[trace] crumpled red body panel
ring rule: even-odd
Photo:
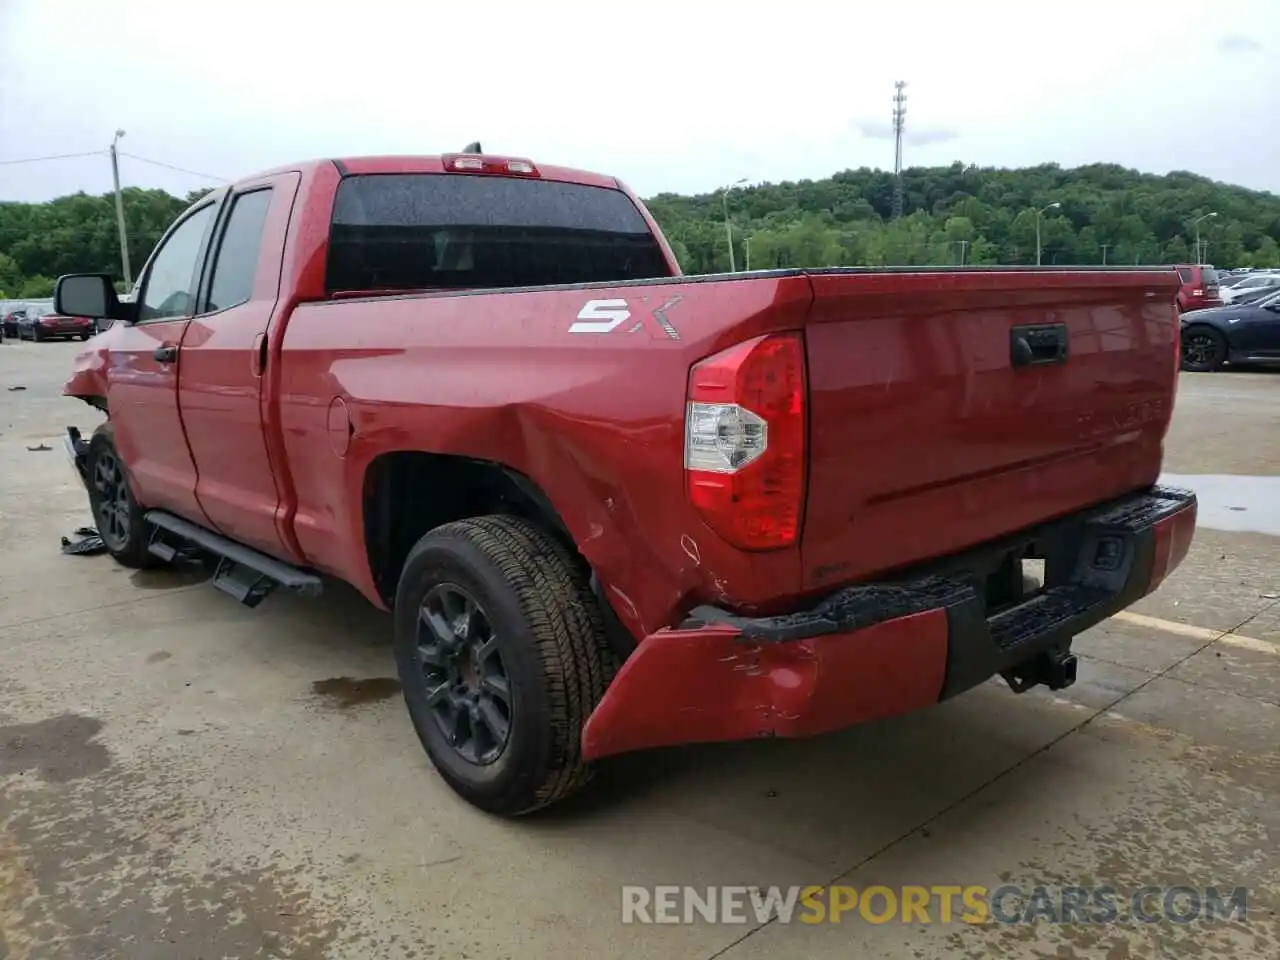
[[[944,685],[948,644],[947,613],[937,608],[890,620],[852,632],[783,643],[746,643],[732,626],[710,626],[689,630],[664,630],[646,637],[622,668],[583,729],[582,752],[587,760],[651,747],[772,737],[804,737],[936,704]]]
[[[107,378],[106,373],[109,354],[102,340],[111,335],[110,331],[88,341],[84,347],[75,356],[71,375],[64,385],[63,394],[70,397],[82,398],[107,396]]]

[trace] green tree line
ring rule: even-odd
[[[903,173],[903,216],[893,218],[894,177],[889,172],[864,168],[844,171],[827,179],[757,185],[693,196],[661,194],[647,201],[687,273],[720,272],[730,267],[724,208],[727,202],[735,265],[741,268],[864,265],[1033,264],[1036,256],[1036,226],[1039,219],[1041,260],[1044,264],[1140,264],[1193,262],[1197,218],[1206,261],[1221,267],[1280,267],[1280,196],[1213,181],[1186,171],[1154,176],[1106,163],[1066,169],[1053,164],[1021,169],[983,168],[957,163],[947,167],[911,168]],[[0,203],[0,297],[47,297],[58,274],[83,271],[121,273],[113,197],[76,194],[39,204]],[[199,193],[180,198],[159,190],[128,188],[123,193],[131,265],[136,272],[168,225]]]
[[[866,265],[1035,264],[1038,210],[1043,264],[1145,264],[1195,262],[1196,219],[1205,261],[1221,267],[1254,266],[1280,267],[1280,196],[1216,182],[1185,171],[1153,176],[1107,163],[1066,169],[1053,164],[1021,169],[983,168],[956,163],[948,167],[912,168],[903,173],[903,217],[893,219],[894,178],[890,172],[865,168],[845,171],[823,180],[767,184],[690,197],[664,193],[647,201],[688,273],[720,272],[730,267],[724,205],[727,199],[736,268]]]
[[[113,195],[91,196],[82,192],[43,203],[0,202],[0,298],[38,298],[50,296],[56,276],[72,272],[107,272],[121,279],[119,236]],[[177,215],[204,192],[198,191],[181,198],[157,189],[126,188],[122,193],[131,267],[135,275],[160,237]]]

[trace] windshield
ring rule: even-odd
[[[1201,281],[1204,286],[1217,286],[1219,281],[1217,274],[1214,268],[1209,266],[1201,266]]]
[[[337,191],[331,228],[327,280],[329,292],[343,292],[513,287],[579,283],[604,283],[671,276],[671,269],[637,205],[623,191],[563,182],[503,177],[444,174],[384,174],[345,177]]]

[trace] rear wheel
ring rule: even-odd
[[[94,434],[90,441],[86,464],[89,499],[96,527],[108,552],[119,564],[132,568],[151,566],[155,559],[148,551],[149,537],[144,510],[137,502],[133,494],[124,464],[115,447],[109,424],[103,424]]]
[[[416,731],[437,771],[460,796],[481,809],[503,815],[519,815],[564,799],[586,783],[591,772],[581,758],[580,731],[613,676],[617,664],[605,641],[600,612],[581,559],[535,525],[515,517],[491,516],[447,524],[426,534],[411,551],[400,578],[395,605],[395,649],[406,703]]]
[[[1219,370],[1225,362],[1227,353],[1227,344],[1222,334],[1214,328],[1204,325],[1193,325],[1182,331],[1181,364],[1183,370],[1194,372],[1209,372]]]

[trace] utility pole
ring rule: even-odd
[[[728,247],[729,269],[731,273],[736,272],[736,266],[731,221],[727,201],[729,191],[734,187],[746,183],[746,178],[742,178],[722,188],[722,198],[725,228]]]
[[[125,134],[124,129],[117,129],[110,148],[110,155],[114,186],[115,205],[120,247],[120,253],[124,280],[127,289],[132,287],[131,270],[128,251],[128,240],[119,175],[117,143]]]
[[[1196,256],[1196,264],[1203,264],[1203,252],[1200,239],[1199,225],[1201,221],[1210,218],[1216,218],[1217,211],[1207,213],[1197,218],[1193,221],[1193,225],[1195,232]]]
[[[895,81],[895,87],[893,117],[893,125],[895,146],[893,195],[892,204],[892,217],[896,219],[902,216],[904,202],[902,176],[903,154],[903,135],[905,123],[906,107],[905,81]]]
[[[1113,245],[1110,244],[1101,244],[1102,256],[1102,264],[1103,266],[1107,265],[1107,253],[1108,249]]]
[[[970,242],[965,240],[954,241],[959,247],[960,252],[959,261],[959,266],[964,266],[966,261],[966,251]]]
[[[1037,209],[1035,222],[1036,232],[1036,265],[1041,266],[1042,247],[1041,236],[1041,219],[1044,212],[1050,209],[1060,208],[1060,202],[1053,202],[1041,208]]]
[[[751,268],[751,236],[747,235],[744,239],[745,267],[745,272],[750,272]]]

